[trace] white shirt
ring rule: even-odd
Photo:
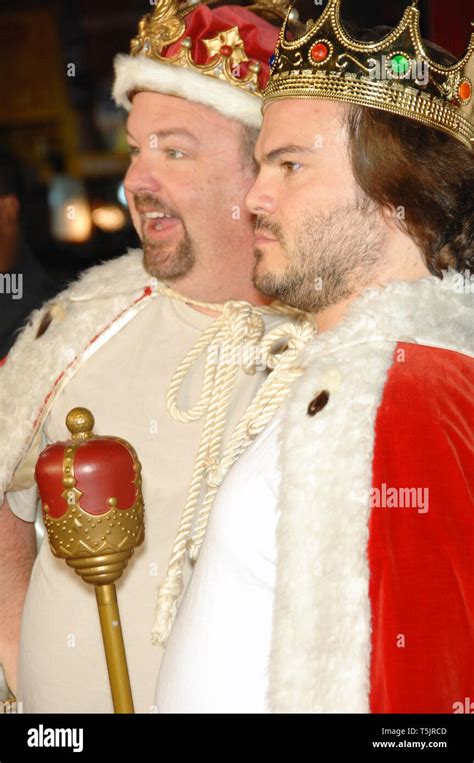
[[[217,497],[194,573],[180,606],[163,658],[156,689],[155,701],[157,713],[260,713],[269,712],[266,700],[267,684],[267,669],[271,640],[276,564],[277,497],[280,479],[278,457],[281,408],[266,429],[260,434],[231,470],[222,485]]]

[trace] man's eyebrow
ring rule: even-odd
[[[280,156],[285,154],[304,153],[313,153],[314,149],[310,147],[300,146],[294,144],[290,144],[274,149],[263,156],[262,163],[272,163],[276,161]]]
[[[197,142],[197,139],[194,134],[185,128],[177,127],[173,127],[165,130],[160,130],[152,131],[150,134],[162,139],[166,138],[170,136],[178,135],[186,137],[191,139],[192,141]],[[135,139],[127,127],[126,130],[126,134],[130,137],[135,140]]]

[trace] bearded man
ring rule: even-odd
[[[161,712],[458,713],[474,684],[474,514],[472,509],[473,329],[471,272],[474,252],[474,128],[472,91],[474,37],[460,62],[420,38],[418,9],[411,5],[396,28],[364,39],[349,35],[340,18],[340,0],[329,0],[319,18],[306,22],[304,35],[294,38],[283,25],[264,99],[264,121],[254,154],[261,170],[247,197],[247,207],[256,217],[256,262],[253,281],[264,293],[314,313],[319,331],[303,355],[304,374],[294,385],[289,399],[228,475],[220,489],[196,568],[171,633],[157,685],[156,705]],[[368,75],[381,61],[391,62],[391,78]],[[429,77],[409,76],[419,62],[425,62]]]
[[[161,0],[141,22],[129,56],[117,56],[114,100],[127,108],[131,163],[124,182],[128,203],[144,248],[90,270],[52,302],[35,313],[2,367],[0,510],[0,658],[9,684],[26,712],[111,712],[112,703],[92,590],[84,586],[43,543],[32,569],[35,553],[34,525],[37,495],[32,471],[42,444],[67,438],[65,416],[72,407],[86,405],[95,415],[97,433],[120,435],[135,446],[143,465],[143,486],[147,517],[146,538],[121,586],[120,595],[124,635],[136,712],[150,711],[154,685],[163,650],[150,642],[157,585],[164,577],[172,553],[174,584],[184,588],[191,571],[185,548],[173,546],[190,482],[205,417],[213,410],[208,393],[200,397],[204,370],[208,381],[209,360],[203,353],[180,384],[178,408],[190,414],[173,421],[166,410],[166,392],[175,369],[203,334],[229,338],[228,347],[235,352],[246,338],[256,343],[264,331],[263,308],[256,315],[250,307],[265,301],[252,284],[253,236],[251,215],[245,210],[244,199],[254,177],[253,145],[261,119],[261,97],[278,31],[260,12],[284,18],[276,3],[258,3],[252,11],[239,6],[208,7],[204,4],[177,5],[173,0]],[[238,356],[230,358],[236,373],[226,380],[226,407],[218,409],[219,438],[224,442],[265,378],[264,369],[240,364]],[[22,613],[18,687],[16,678],[19,625]],[[214,441],[213,450],[202,454],[202,463],[220,453]],[[219,304],[209,311],[209,304],[226,302],[213,330]],[[279,324],[279,318],[270,315],[266,323]],[[221,396],[218,371],[214,391]]]

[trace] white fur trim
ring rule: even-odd
[[[135,56],[120,54],[115,57],[114,65],[116,76],[112,93],[117,105],[129,110],[132,106],[127,94],[137,88],[181,97],[213,108],[225,116],[256,128],[261,126],[262,116],[261,111],[262,101],[260,96],[248,93],[228,83],[190,69],[186,69],[170,64],[154,61],[143,55]]]
[[[318,359],[318,363],[309,368],[294,391],[282,427],[284,433],[280,455],[282,477],[279,505],[277,576],[273,616],[273,632],[269,679],[269,701],[273,712],[352,713],[369,713],[370,624],[369,573],[366,552],[375,419],[395,344],[386,342],[382,346],[372,343],[362,353],[356,348]],[[307,406],[316,394],[325,388],[330,392],[329,403],[315,418],[307,415]]]
[[[26,453],[39,424],[37,416],[50,392],[49,408],[60,388],[55,382],[63,373],[70,379],[91,351],[85,352],[93,338],[117,321],[113,330],[123,327],[124,311],[135,314],[133,304],[151,278],[143,266],[142,250],[134,250],[119,258],[89,269],[78,280],[32,315],[11,351],[6,362],[0,369],[0,431],[8,433],[1,443],[0,454],[0,506],[3,495],[11,480],[14,470]],[[37,331],[43,317],[53,305],[57,305],[55,313],[62,318],[55,318],[43,336],[36,340]],[[140,305],[148,303],[148,296]],[[98,340],[95,347],[101,347]]]
[[[430,275],[414,282],[394,281],[381,288],[368,288],[349,308],[345,318],[334,331],[323,333],[307,349],[306,358],[308,362],[321,353],[339,351],[345,347],[381,341],[406,342],[447,349],[472,355],[474,351],[474,331],[472,294],[463,287],[463,274],[450,270],[444,274],[443,280]]]
[[[278,505],[277,566],[269,676],[269,704],[273,712],[369,713],[371,633],[367,548],[375,421],[397,340],[452,350],[472,356],[474,352],[472,296],[459,290],[459,274],[449,272],[442,281],[431,276],[414,283],[394,282],[381,289],[370,289],[352,304],[344,321],[332,331],[318,335],[305,352],[306,372],[295,384],[285,412],[281,435],[280,466],[282,477]],[[331,393],[326,407],[314,417],[307,416],[308,403],[324,388]]]

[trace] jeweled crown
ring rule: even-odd
[[[415,1],[406,9],[398,26],[381,40],[371,42],[354,40],[348,33],[341,20],[341,0],[329,0],[318,20],[307,20],[303,34],[296,38],[287,29],[288,15],[282,27],[277,45],[268,83],[263,95],[264,107],[271,101],[281,98],[314,98],[334,100],[385,110],[414,120],[449,133],[469,148],[474,149],[474,101],[472,93],[474,74],[474,32],[465,55],[455,64],[448,66],[433,61],[427,53],[420,31],[419,12]]]
[[[143,55],[153,60],[191,70],[225,81],[251,94],[261,95],[268,76],[263,77],[262,63],[251,56],[246,49],[238,26],[222,30],[206,39],[199,39],[186,35],[186,17],[200,6],[217,5],[210,0],[156,0],[153,11],[143,17],[139,24],[137,36],[131,41],[130,54],[134,56]],[[265,19],[284,21],[290,0],[258,0],[251,4],[242,6]],[[201,44],[201,50],[196,49]]]

